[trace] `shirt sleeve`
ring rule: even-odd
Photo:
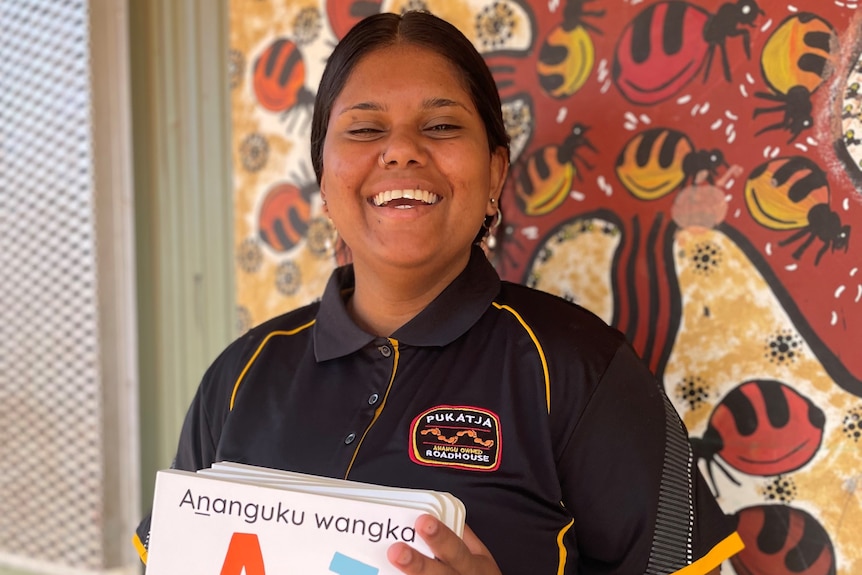
[[[693,459],[686,429],[660,385],[629,345],[623,344],[616,352],[593,392],[560,458],[559,469],[564,504],[574,516],[573,534],[578,552],[578,574],[660,574],[705,575],[743,547],[731,521],[714,500]]]

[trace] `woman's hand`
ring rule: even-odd
[[[501,575],[499,568],[488,550],[468,526],[462,539],[431,515],[421,515],[414,525],[416,531],[434,553],[436,559],[428,557],[404,543],[396,543],[389,547],[387,554],[389,560],[394,566],[407,575]]]

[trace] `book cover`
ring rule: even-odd
[[[463,533],[463,505],[450,495],[418,490],[391,488],[232,464],[217,464],[211,469],[195,473],[173,470],[158,471],[154,499],[146,575],[293,575],[396,575],[400,573],[386,560],[386,550],[393,542],[402,541],[430,556],[431,552],[413,529],[416,518],[425,512],[435,515],[457,533]]]

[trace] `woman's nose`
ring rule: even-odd
[[[381,163],[384,167],[405,167],[410,165],[423,164],[426,157],[426,152],[422,143],[420,133],[407,129],[398,129],[392,131],[386,140],[380,155]]]

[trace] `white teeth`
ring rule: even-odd
[[[429,205],[433,205],[440,199],[437,195],[425,190],[415,189],[404,189],[402,190],[389,190],[380,193],[373,197],[373,203],[377,206],[382,206],[393,200],[402,199],[410,199],[417,200]]]

